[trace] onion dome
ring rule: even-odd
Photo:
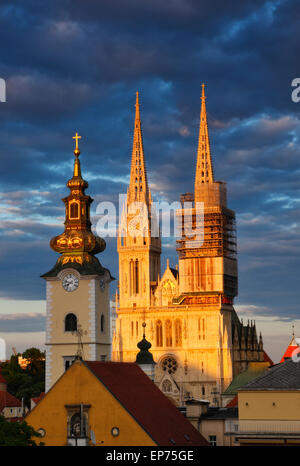
[[[70,190],[70,194],[61,200],[65,203],[65,229],[63,233],[51,239],[50,245],[53,250],[61,254],[55,267],[48,273],[43,276],[55,275],[65,266],[73,267],[77,264],[79,272],[85,274],[95,273],[102,274],[104,270],[97,259],[93,256],[103,251],[106,246],[105,240],[97,236],[91,231],[90,210],[90,206],[93,200],[90,196],[85,194],[88,184],[82,177],[79,157],[80,153],[78,146],[78,140],[82,137],[77,134],[72,138],[76,140],[74,154],[75,158],[72,178],[67,182],[67,186]]]

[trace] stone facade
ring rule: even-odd
[[[146,322],[146,335],[152,346],[151,351],[156,362],[155,382],[164,393],[180,405],[190,398],[209,400],[211,404],[217,406],[221,404],[221,395],[236,374],[247,367],[248,361],[262,360],[263,354],[262,340],[258,343],[254,325],[244,327],[233,307],[234,298],[237,294],[238,282],[236,247],[235,213],[227,207],[226,183],[214,181],[207,125],[205,96],[203,87],[196,175],[194,192],[181,196],[181,207],[176,214],[180,222],[182,233],[177,245],[179,264],[175,269],[168,265],[162,276],[160,270],[161,238],[153,235],[152,226],[156,223],[155,213],[151,211],[152,201],[147,179],[142,136],[138,95],[136,105],[130,183],[127,194],[127,202],[122,213],[118,241],[119,265],[119,293],[116,300],[118,316],[113,341],[113,359],[117,361],[136,361],[137,344],[142,335],[142,324]]]

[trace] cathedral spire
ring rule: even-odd
[[[198,143],[197,162],[195,182],[195,190],[202,183],[214,183],[214,178],[213,169],[211,157],[209,137],[208,130],[207,120],[206,105],[206,98],[204,89],[205,85],[203,83],[202,86],[201,107],[200,120],[199,139]]]
[[[130,183],[128,191],[128,204],[135,201],[144,202],[148,205],[150,198],[150,192],[148,186],[146,167],[145,163],[144,154],[143,142],[140,117],[139,94],[140,93],[136,92],[136,102],[135,106],[136,110],[135,115],[134,129],[133,142],[132,155],[130,179]]]

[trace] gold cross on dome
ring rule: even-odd
[[[76,140],[76,149],[78,149],[78,139],[81,139],[81,135],[80,137],[77,132],[76,132],[75,136],[71,137]]]

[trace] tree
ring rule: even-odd
[[[18,422],[8,422],[4,417],[0,415],[0,446],[37,446],[36,442],[31,437],[41,437],[41,434],[35,431],[26,421]],[[41,441],[39,445],[42,445]]]
[[[30,408],[30,399],[35,396],[38,396],[40,393],[45,391],[45,354],[36,348],[28,348],[21,356],[30,362],[24,370],[18,365],[18,355],[13,355],[8,363],[2,363],[2,373],[8,384],[8,392],[15,396],[19,399],[23,399],[26,407]]]

